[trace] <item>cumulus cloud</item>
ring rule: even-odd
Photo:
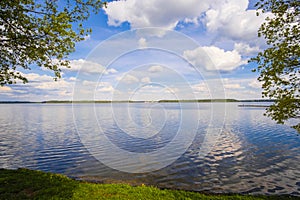
[[[181,91],[177,88],[173,87],[165,87],[157,85],[147,84],[149,85],[145,85],[132,93],[131,99],[136,100],[153,100],[172,99],[179,99],[178,97],[178,93]]]
[[[151,79],[149,77],[145,77],[141,79],[141,82],[146,83],[151,83]]]
[[[73,83],[68,79],[61,78],[56,81],[54,81],[52,76],[45,75],[41,75],[36,73],[22,73],[23,76],[27,77],[29,83],[25,84],[16,84],[9,87],[4,86],[0,88],[0,93],[4,94],[3,98],[7,97],[10,99],[20,100],[39,101],[47,100],[52,99],[69,99],[72,97]]]
[[[110,86],[100,87],[96,90],[99,92],[113,92],[114,90],[114,88],[110,85]]]
[[[114,73],[118,72],[116,70],[111,68],[111,69],[106,70],[101,64],[89,61],[83,59],[80,59],[76,60],[71,60],[70,63],[70,68],[63,67],[63,70],[66,71],[78,71],[86,73],[103,73],[105,74]]]
[[[155,66],[151,66],[148,70],[148,72],[154,73],[161,72],[163,71],[163,67],[162,67],[158,65],[153,65]]]
[[[70,63],[71,68],[63,68],[64,71],[80,71],[90,73],[100,73],[104,71],[105,70],[103,66],[97,63],[92,62],[84,60],[85,59],[80,59],[76,60],[71,60]]]
[[[178,25],[183,26],[181,25],[189,23],[196,24],[203,23],[209,32],[215,33],[219,36],[229,38],[235,40],[251,40],[257,37],[257,30],[266,17],[272,15],[269,13],[263,13],[259,16],[256,16],[256,10],[249,10],[248,8],[249,0],[217,0],[219,1],[211,0],[179,0],[175,2],[172,0],[149,0],[145,1],[137,0],[121,0],[109,2],[105,11],[108,16],[108,24],[112,26],[118,26],[125,22],[128,22],[132,28],[157,27],[170,29],[174,29]]]
[[[60,90],[65,92],[67,90],[70,92],[73,86],[73,84],[63,79],[59,79],[56,81],[54,81],[52,77],[48,76],[40,76],[36,74],[34,81],[31,82],[33,83],[29,85],[37,89],[48,90],[46,91],[55,90]]]
[[[241,43],[235,43],[234,45],[234,49],[238,52],[243,55],[252,55],[257,54],[260,50],[261,49],[257,46],[251,46],[245,43],[239,42]]]
[[[205,69],[210,70],[217,70],[228,71],[233,70],[240,66],[241,65],[246,63],[246,61],[242,60],[242,58],[240,54],[235,50],[231,51],[226,51],[217,47],[213,46],[203,46],[205,47],[200,47],[193,50],[188,50],[184,51],[183,56],[191,63],[196,67],[200,68],[205,67]]]
[[[132,75],[128,74],[124,75],[123,77],[119,77],[115,78],[117,79],[117,81],[123,82],[129,84],[135,83],[140,81],[139,80],[137,77],[136,77]]]
[[[224,88],[229,89],[242,89],[246,87],[242,87],[240,84],[236,83],[226,83],[228,84],[224,84]]]
[[[118,72],[116,69],[112,68],[108,69],[106,69],[104,73],[104,74],[108,75],[106,74],[114,74]]]
[[[180,21],[185,22],[190,22],[197,23],[197,20],[201,13],[208,9],[209,5],[209,1],[187,0],[179,0],[175,2],[172,0],[149,0],[145,1],[137,0],[123,0],[119,1],[115,1],[109,2],[107,8],[105,8],[105,11],[108,16],[108,24],[112,26],[118,26],[125,22],[129,22],[132,28],[155,27],[159,27],[164,28],[171,29],[175,28]]]
[[[5,92],[9,92],[13,90],[9,87],[7,86],[3,86],[1,87],[0,88],[0,93]]]
[[[196,84],[192,85],[192,89],[196,92],[208,92],[209,90],[207,86],[204,82],[203,82]]]
[[[218,93],[214,94],[213,98],[224,98],[245,99],[257,99],[261,98],[261,92],[260,88],[259,83],[255,78],[226,78],[222,79],[223,84],[218,86],[218,87],[222,86],[223,89],[224,87],[225,97],[223,93],[218,94]],[[214,87],[214,83],[219,81],[221,80],[211,79],[204,81],[200,81],[199,83],[195,84],[192,85],[192,88],[197,98],[212,98],[211,93],[212,95],[211,91],[214,90],[213,85]]]
[[[234,40],[251,40],[257,38],[257,31],[259,27],[266,17],[271,15],[270,13],[266,13],[259,15],[261,16],[256,16],[256,10],[247,10],[248,6],[248,0],[231,0],[229,1],[222,1],[217,5],[213,7],[206,12],[205,24],[209,32],[214,32],[218,33],[222,37],[227,37]]]
[[[69,77],[69,80],[72,81],[76,81],[76,77]]]
[[[254,89],[258,88],[262,88],[262,83],[257,80],[255,80],[251,81],[248,85],[252,88],[256,88]]]
[[[97,84],[97,82],[84,80],[83,82],[82,80],[82,85],[84,86],[95,87]]]
[[[26,73],[21,73],[23,77],[24,75],[28,80],[31,84],[32,81],[32,83],[41,82],[48,82],[53,81],[53,77],[46,75],[40,75],[35,73],[31,73],[25,74]]]
[[[85,90],[89,90],[94,91],[94,90],[104,92],[113,91],[113,87],[110,82],[98,81],[100,82],[96,81],[91,81],[85,80],[81,82],[81,84]]]
[[[147,46],[147,42],[145,38],[140,38],[138,42],[139,48],[146,48]]]

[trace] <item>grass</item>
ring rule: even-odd
[[[0,169],[0,199],[69,199],[136,199],[213,199],[223,199],[227,200],[232,199],[245,199],[249,200],[256,199],[291,199],[294,197],[284,196],[273,196],[227,195],[210,195],[193,192],[174,190],[158,189],[158,188],[141,185],[136,187],[124,184],[99,184],[83,182],[74,180],[62,175],[24,169],[12,170],[4,169]]]

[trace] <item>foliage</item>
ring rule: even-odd
[[[21,80],[24,83],[29,82],[22,73],[18,72],[19,68],[30,69],[31,63],[36,65],[53,71],[55,79],[60,78],[60,66],[69,67],[69,63],[66,59],[69,54],[74,51],[75,43],[85,39],[83,38],[92,31],[88,28],[85,28],[82,24],[83,21],[87,20],[92,12],[97,13],[101,7],[107,5],[99,0],[69,0],[65,1],[49,0],[35,1],[37,0],[0,0],[0,8],[0,60],[1,64],[0,69],[0,85],[16,83],[17,80]]]
[[[77,181],[68,178],[64,176],[55,174],[38,171],[34,171],[26,169],[10,170],[4,169],[0,169],[0,199],[77,199],[155,199],[212,199],[210,200],[219,199],[223,199],[227,200],[232,199],[244,199],[248,200],[253,199],[291,199],[291,196],[255,196],[247,195],[249,196],[239,195],[212,195],[193,192],[174,190],[164,190],[142,184],[143,185],[135,187],[124,184],[96,184]]]
[[[267,109],[267,115],[279,123],[283,123],[290,118],[297,118],[300,114],[300,34],[300,1],[296,0],[260,0],[256,5],[258,10],[257,15],[260,11],[265,12],[271,12],[273,16],[267,18],[265,22],[261,26],[258,32],[259,37],[265,37],[268,48],[250,60],[258,63],[258,67],[255,71],[261,72],[258,80],[262,82],[263,93],[262,93],[263,97],[268,97],[275,100],[275,103]]]

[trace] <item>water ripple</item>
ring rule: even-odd
[[[209,153],[205,156],[200,155],[201,147],[204,141],[204,131],[209,121],[208,116],[210,112],[209,105],[200,104],[201,115],[199,121],[199,128],[192,144],[185,153],[172,164],[162,169],[152,172],[135,174],[125,173],[109,168],[94,158],[81,142],[73,122],[72,109],[71,105],[0,105],[1,114],[0,119],[0,168],[15,168],[24,167],[66,174],[72,177],[99,182],[127,182],[135,185],[144,184],[153,185],[164,188],[182,189],[220,193],[269,194],[285,194],[300,195],[300,140],[295,130],[285,125],[279,125],[262,115],[264,110],[259,108],[255,109],[240,108],[235,104],[227,104],[227,113],[222,131]],[[129,132],[134,130],[137,135],[139,130],[145,131],[151,121],[147,115],[135,115],[131,118],[141,123],[141,129],[133,123],[125,124],[122,130],[114,120],[110,112],[110,105],[100,104],[95,106],[89,105],[75,105],[76,112],[80,112],[82,118],[76,123],[88,135],[97,133],[97,128],[91,122],[95,112],[103,114],[98,118],[101,127],[113,143],[126,151],[141,153],[152,152],[166,146],[175,136],[179,127],[180,108],[175,104],[165,105],[164,126],[160,124],[146,137],[136,137]],[[161,115],[161,110],[157,106],[150,111],[157,117]],[[134,107],[148,113],[148,108],[140,104],[136,105],[130,104]],[[92,137],[90,141],[92,145],[96,145],[99,151],[106,147],[97,146]],[[116,160],[116,165],[123,165],[123,160]],[[192,110],[197,109],[187,104],[186,109]],[[159,119],[152,118],[152,122],[160,123]],[[122,106],[118,105],[119,112],[122,112]],[[172,113],[172,117],[168,117],[168,113]]]

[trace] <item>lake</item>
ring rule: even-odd
[[[102,104],[0,104],[0,168],[6,168],[13,169],[22,167],[64,174],[73,178],[104,183],[113,183],[124,182],[136,185],[145,184],[165,188],[180,189],[218,193],[282,194],[300,195],[300,135],[287,125],[279,125],[263,115],[265,107],[238,107],[238,103],[112,103]]]

